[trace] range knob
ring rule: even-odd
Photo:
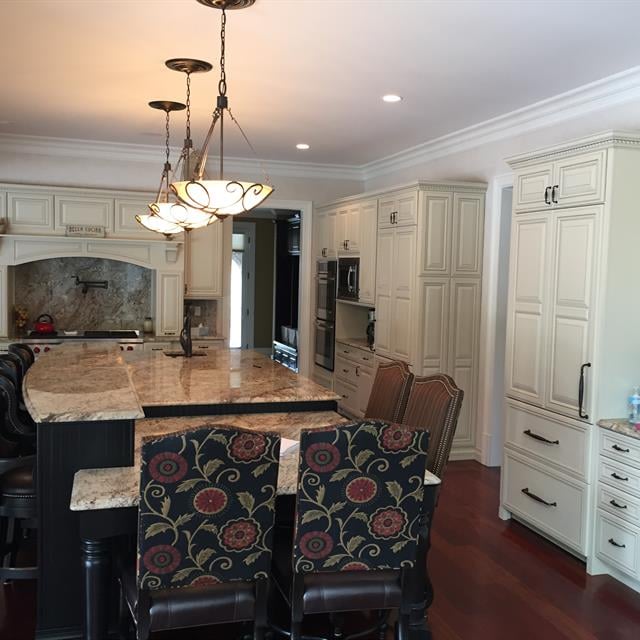
[[[34,352],[36,353],[40,353],[40,347],[36,346],[35,348],[34,346]]]
[[[44,348],[44,352],[48,352],[50,351],[50,347],[46,346]]]
[[[126,350],[129,351],[133,351],[133,346],[129,345],[130,346],[127,346]]]

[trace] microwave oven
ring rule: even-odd
[[[359,297],[359,265],[360,259],[357,257],[350,257],[346,258],[338,258],[338,265],[337,298],[345,300],[358,301]]]

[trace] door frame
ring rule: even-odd
[[[243,255],[243,259],[242,266],[243,276],[247,273],[250,274],[248,278],[243,277],[242,285],[242,300],[243,312],[246,307],[247,313],[242,313],[241,344],[241,348],[249,349],[253,349],[254,343],[255,292],[255,222],[235,221],[233,223],[232,234],[243,234],[248,238]]]

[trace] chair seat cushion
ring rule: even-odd
[[[30,497],[35,497],[35,491],[32,466],[25,466],[12,469],[0,476],[0,484],[2,496],[9,497],[17,497],[21,498]]]
[[[254,616],[255,602],[255,588],[252,582],[236,581],[203,586],[169,589],[149,590],[150,610],[150,627],[152,631],[202,626],[218,623],[252,620]],[[124,594],[131,609],[136,612],[138,604],[138,596],[134,570],[128,568],[120,573]]]
[[[312,614],[330,612],[399,608],[401,601],[400,571],[391,570],[318,572],[304,575],[303,609],[305,614]],[[292,562],[292,531],[281,530],[276,532],[273,556],[273,577],[276,584],[289,603],[293,577]]]

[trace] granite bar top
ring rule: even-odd
[[[269,414],[239,414],[214,416],[144,419],[136,421],[135,438],[134,465],[129,467],[86,469],[76,472],[69,506],[72,511],[83,511],[132,507],[137,506],[139,498],[139,486],[141,443],[143,437],[166,434],[208,424],[221,424],[278,433],[284,438],[298,441],[301,429],[318,428],[349,421],[335,412],[294,412]],[[278,495],[291,495],[296,494],[299,446],[295,444],[281,454],[277,489]],[[425,484],[440,485],[440,478],[426,471]]]
[[[130,380],[128,367],[124,359],[113,343],[73,343],[60,347],[40,359],[31,366],[23,383],[23,394],[26,408],[35,422],[76,422],[80,421],[134,419],[145,417]]]
[[[100,343],[64,344],[36,361],[25,377],[23,389],[27,409],[36,422],[71,422],[142,418],[144,414],[142,407],[252,403],[267,403],[337,401],[338,395],[255,351],[230,349],[212,340],[211,348],[202,356],[189,358],[172,358],[159,351],[143,351],[121,352],[115,343]]]
[[[141,419],[136,421],[134,441],[134,466],[80,470],[76,473],[71,498],[70,509],[76,511],[92,510],[138,506],[141,445],[143,437],[162,435],[209,424],[221,424],[278,433],[284,438],[298,441],[301,429],[324,427],[349,421],[335,412],[326,412],[305,412],[225,415],[213,416]],[[297,480],[297,455],[298,449],[297,445],[281,455],[278,483],[278,494],[295,493]]]
[[[604,429],[610,430],[623,435],[631,437],[636,439],[640,439],[640,431],[636,430],[633,426],[629,424],[628,420],[624,418],[618,419],[603,419],[597,422],[598,426]]]

